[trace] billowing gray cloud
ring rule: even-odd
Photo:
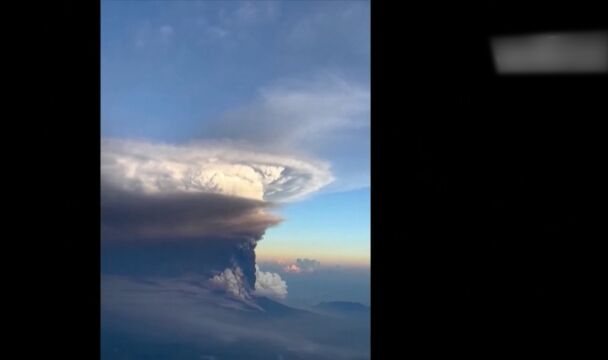
[[[193,240],[203,241],[208,238],[215,239],[219,238],[256,241],[262,237],[266,229],[280,222],[280,218],[265,211],[269,203],[257,200],[210,193],[145,194],[105,188],[102,192],[101,210],[102,214],[102,240],[108,242],[122,241],[135,242],[142,241],[147,242]]]
[[[177,276],[192,272],[211,277],[218,276],[218,281],[227,285],[231,275],[239,275],[235,287],[225,286],[226,291],[239,297],[244,293],[253,293],[255,286],[255,247],[268,227],[278,224],[281,219],[265,211],[269,204],[263,201],[211,193],[182,193],[170,194],[156,193],[148,194],[105,188],[102,192],[102,254],[107,256],[102,268],[112,273],[128,273],[146,276],[153,275]]]
[[[152,275],[177,276],[189,273],[202,274],[230,294],[243,299],[257,294],[281,298],[286,295],[286,285],[277,275],[261,272],[255,266],[255,247],[268,228],[277,224],[282,220],[268,211],[277,202],[291,201],[305,196],[330,182],[332,177],[326,164],[304,158],[257,152],[250,148],[222,143],[199,143],[179,146],[127,140],[103,140],[102,145],[101,192],[102,270],[109,273],[148,276]],[[261,277],[256,282],[256,273]]]
[[[210,283],[215,286],[224,290],[231,295],[236,297],[240,299],[249,299],[249,294],[248,290],[244,285],[245,281],[243,272],[238,266],[234,270],[229,268],[211,278]]]
[[[282,299],[286,297],[288,292],[286,282],[281,279],[280,275],[276,273],[262,271],[256,264],[256,278],[255,291],[256,295],[269,297],[274,298]]]

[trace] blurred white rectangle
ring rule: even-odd
[[[496,70],[499,74],[570,73],[603,73],[608,71],[608,37],[606,32],[595,32],[593,33],[561,33],[506,37],[500,37],[492,39],[492,48]]]

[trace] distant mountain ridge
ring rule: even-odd
[[[264,312],[275,316],[298,315],[309,313],[308,311],[292,307],[266,297],[256,297],[255,302]]]

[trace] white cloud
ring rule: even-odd
[[[151,35],[152,27],[151,22],[146,20],[139,23],[133,28],[133,37],[134,45],[139,48],[143,48],[149,43]]]
[[[249,299],[249,293],[245,285],[245,279],[242,270],[238,267],[232,269],[228,268],[213,277],[209,280],[210,284],[215,287],[223,290],[237,298],[245,300]],[[287,295],[287,283],[281,279],[280,275],[270,272],[261,271],[257,265],[255,265],[256,272],[255,295],[261,296],[265,296],[277,299],[284,299]]]
[[[277,18],[278,12],[278,2],[274,1],[248,1],[239,3],[233,2],[229,5],[236,4],[236,7],[229,6],[225,8],[221,8],[217,13],[217,19],[198,19],[197,24],[203,27],[203,37],[200,42],[206,45],[208,40],[221,40],[224,45],[228,42],[231,43],[235,41],[238,43],[251,40],[250,34],[256,25],[264,24]]]
[[[210,139],[226,139],[251,144],[260,149],[292,154],[309,154],[319,158],[330,160],[335,165],[331,168],[337,180],[324,190],[340,191],[369,185],[370,138],[369,134],[370,120],[370,94],[369,87],[359,83],[347,80],[331,71],[313,74],[309,79],[281,80],[269,86],[260,89],[256,98],[248,104],[226,113],[214,122],[207,123],[202,130],[201,136]]]
[[[363,1],[352,1],[342,2],[324,1],[317,11],[301,16],[291,24],[289,28],[282,34],[284,43],[288,49],[302,53],[313,51],[318,52],[330,45],[335,49],[339,48],[342,52],[349,53],[358,58],[368,57],[370,49],[369,33],[370,17],[369,2]]]
[[[157,144],[141,141],[117,140],[102,140],[101,165],[101,172],[103,183],[120,190],[151,194],[158,193],[181,193],[186,192],[213,193],[261,200],[282,202],[298,199],[323,187],[334,180],[326,163],[296,157],[256,152],[250,148],[222,143],[197,143],[186,145]]]
[[[142,48],[157,45],[160,43],[167,43],[171,40],[175,33],[174,27],[168,24],[157,27],[149,20],[145,20],[135,25],[133,32],[133,39],[135,47]]]
[[[174,33],[175,32],[173,27],[169,25],[163,25],[165,26],[161,26],[159,30],[160,34],[162,40],[169,40]]]
[[[294,264],[290,264],[283,267],[283,271],[289,273],[300,273],[301,271],[300,267],[298,265]]]
[[[283,271],[289,273],[298,273],[309,272],[307,273],[313,272],[319,268],[321,264],[318,260],[303,258],[305,259],[296,259],[296,263],[287,265],[283,267]]]
[[[256,264],[256,274],[255,293],[256,295],[282,299],[287,296],[287,286],[286,282],[282,280],[279,274],[268,272],[261,271]]]
[[[278,2],[274,1],[246,1],[241,3],[232,11],[221,11],[219,15],[222,23],[234,26],[245,26],[267,21],[274,19],[278,14]]]
[[[332,73],[323,73],[305,81],[299,80],[285,81],[261,89],[258,97],[253,103],[227,114],[207,130],[206,136],[245,140],[268,148],[291,149],[309,149],[329,144],[337,132],[346,130],[367,129],[370,124],[370,92],[368,88],[356,83],[350,82]]]
[[[209,26],[206,31],[208,35],[213,36],[211,37],[221,39],[225,37],[229,34],[229,31],[221,27],[217,26]]]
[[[302,269],[306,271],[313,271],[318,268],[321,264],[320,261],[312,259],[308,259],[306,258],[302,259],[298,258],[296,261],[297,265]]]
[[[224,290],[230,294],[240,299],[247,299],[249,296],[248,292],[244,284],[244,275],[242,271],[238,266],[234,270],[229,268],[225,269],[224,271],[210,279],[210,283],[215,286]]]
[[[247,2],[243,3],[236,9],[235,14],[238,19],[245,22],[252,21],[257,17],[258,13],[257,9],[254,4],[250,2]]]

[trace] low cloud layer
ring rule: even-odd
[[[106,351],[104,358],[148,358],[157,357],[174,359],[178,358],[199,359],[203,355],[210,355],[222,359],[277,359],[279,354],[285,354],[285,359],[354,360],[369,359],[369,320],[363,319],[356,321],[331,317],[282,306],[265,300],[258,304],[224,296],[188,278],[172,279],[154,278],[143,281],[121,276],[101,276],[102,339],[102,351]],[[190,346],[192,355],[181,357]]]

